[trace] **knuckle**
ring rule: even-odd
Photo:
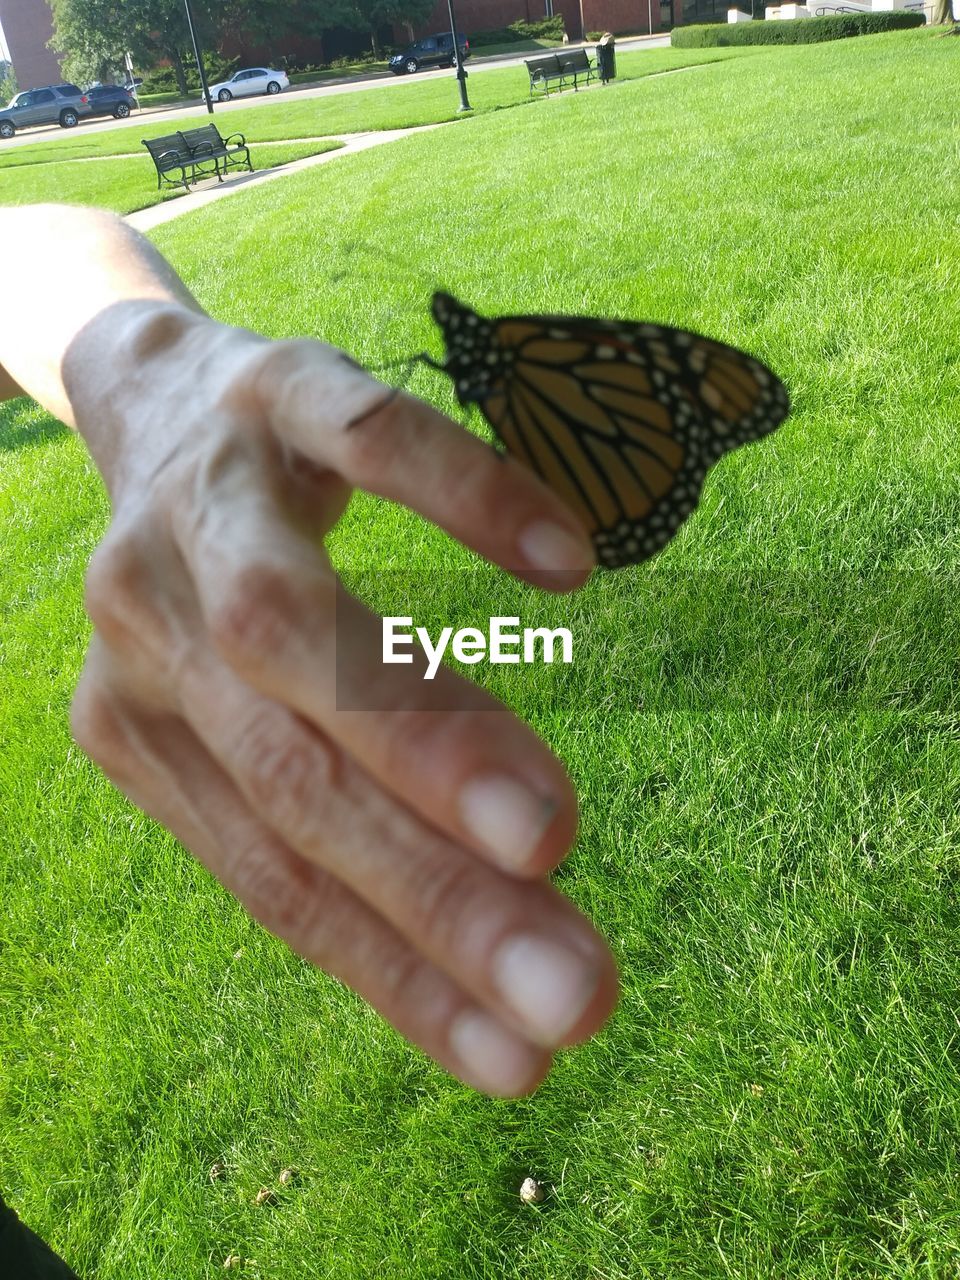
[[[129,743],[111,699],[98,688],[92,680],[84,676],[76,688],[71,704],[70,713],[70,726],[73,737],[84,752],[107,772],[115,772],[118,765],[129,758]]]
[[[417,997],[419,991],[425,987],[424,978],[428,967],[425,961],[413,948],[406,945],[394,936],[388,935],[377,949],[376,960],[376,978],[382,1002],[389,1008],[423,1007]]]
[[[137,620],[145,608],[142,588],[143,564],[131,537],[123,533],[109,533],[90,558],[85,581],[85,606],[93,623],[106,639],[120,642],[137,629]]]
[[[311,741],[306,733],[290,729],[289,725],[278,725],[271,714],[254,720],[241,734],[239,743],[240,769],[249,798],[257,811],[270,814],[289,838],[300,844],[316,833],[318,801],[326,794],[331,778],[331,758],[321,743]]]
[[[241,665],[259,665],[286,651],[302,614],[302,602],[293,591],[286,577],[272,566],[248,564],[233,576],[209,611],[208,621],[214,641],[227,657]]]
[[[263,839],[235,851],[231,879],[236,894],[251,913],[272,932],[295,944],[311,936],[322,907],[316,876],[310,866],[275,842]]]
[[[463,863],[457,863],[450,859],[432,867],[429,877],[423,877],[419,867],[416,881],[409,896],[412,932],[410,936],[428,938],[432,949],[444,954],[458,948],[458,944],[464,933],[464,921],[475,914],[477,893],[474,873]]]
[[[344,468],[348,475],[359,481],[378,475],[393,475],[398,471],[407,470],[418,453],[415,443],[411,441],[411,424],[402,412],[402,400],[388,389],[378,403],[375,399],[367,412],[344,426],[341,438],[341,446]]]
[[[400,708],[384,718],[380,731],[390,743],[391,752],[402,753],[403,757],[421,762],[425,768],[429,768],[431,762],[449,761],[457,749],[459,713],[447,712],[439,714],[435,711]]]

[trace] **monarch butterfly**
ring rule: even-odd
[[[539,474],[579,515],[591,535],[601,566],[616,568],[645,561],[667,544],[697,505],[706,472],[721,456],[776,429],[791,410],[786,389],[770,369],[741,351],[687,331],[653,324],[564,316],[483,317],[440,290],[433,295],[432,312],[445,340],[446,354],[442,364],[425,355],[419,359],[451,377],[460,404],[475,403],[507,452]]]

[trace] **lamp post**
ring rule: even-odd
[[[213,114],[214,110],[200,54],[190,0],[184,0],[184,4],[187,21],[199,74],[202,90],[208,113]]]
[[[453,0],[448,0],[448,5],[451,33],[453,41],[456,72],[459,87],[460,101],[458,112],[466,112],[472,110],[468,100],[465,82],[467,75],[461,55],[460,44],[454,14]]]

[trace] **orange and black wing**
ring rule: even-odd
[[[509,453],[535,470],[580,516],[593,539],[601,565],[612,568],[644,561],[665,545],[697,505],[707,469],[725,453],[774,430],[790,412],[785,387],[767,367],[741,351],[682,330],[653,325],[570,317],[515,317],[486,321],[446,295],[437,295],[456,310],[437,315],[449,344],[446,371],[453,377],[461,402],[475,402]]]

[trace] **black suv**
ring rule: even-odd
[[[20,92],[6,107],[0,108],[0,138],[12,138],[19,127],[59,123],[61,127],[67,128],[75,126],[80,118],[91,114],[91,108],[88,98],[75,84],[61,84]]]
[[[410,45],[402,52],[391,57],[389,63],[390,70],[396,75],[407,73],[412,74],[425,67],[453,67],[455,60],[452,32],[447,31],[419,39]],[[469,56],[469,41],[461,37],[460,61],[465,61]]]

